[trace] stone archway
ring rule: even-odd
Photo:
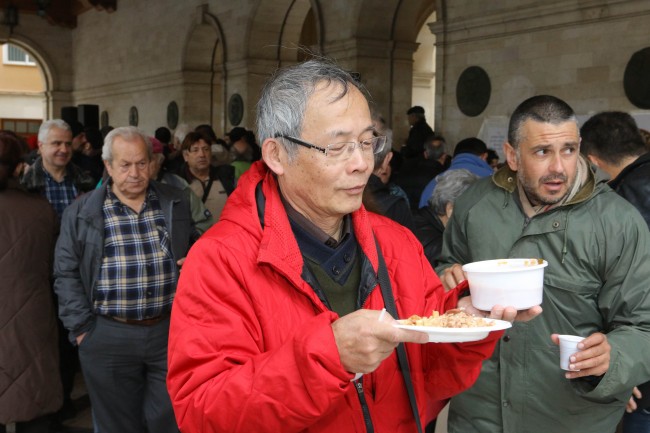
[[[61,107],[68,105],[71,99],[69,92],[54,91],[57,89],[57,76],[51,62],[46,53],[38,44],[26,37],[19,35],[13,35],[10,39],[0,38],[0,44],[9,43],[21,48],[31,56],[37,63],[43,83],[43,95],[42,118],[45,120],[55,117],[59,117]]]
[[[420,29],[416,41],[418,45],[416,52],[414,53],[413,74],[412,101],[411,105],[418,105],[424,108],[427,121],[435,130],[435,66],[436,38],[427,24],[437,20],[437,15],[435,11],[427,18],[425,23]]]
[[[382,86],[378,86],[376,102],[376,109],[385,117],[389,127],[393,129],[394,143],[394,148],[398,148],[407,135],[409,127],[405,112],[412,104],[414,54],[418,48],[417,40],[419,32],[433,13],[437,11],[439,4],[442,0],[387,0],[381,3],[381,10],[373,0],[362,0],[361,11],[373,10],[374,20],[367,20],[367,14],[359,14],[357,37],[368,40],[372,39],[382,41],[387,52],[386,57],[381,64],[373,63],[373,72],[376,80],[381,80]],[[369,83],[371,91],[373,83]],[[383,33],[378,36],[378,31]]]
[[[302,61],[307,59],[313,55],[320,55],[323,51],[321,33],[322,26],[319,20],[320,16],[318,9],[318,3],[307,0],[296,0],[292,4],[286,14],[282,24],[278,47],[278,58],[281,66],[283,61],[292,63],[298,61]]]
[[[273,60],[280,66],[284,63],[292,63],[302,60],[306,57],[304,52],[299,48],[306,48],[314,54],[319,55],[323,53],[323,31],[322,16],[318,0],[279,0],[271,1],[267,0],[261,2],[256,10],[252,21],[248,49],[249,58]]]
[[[184,120],[193,123],[203,123],[207,120],[213,127],[219,136],[223,135],[227,127],[226,87],[227,79],[227,72],[225,66],[226,56],[223,32],[218,19],[203,7],[198,7],[196,25],[191,30],[184,49],[182,67],[186,83],[185,100],[183,106],[183,112],[187,113]]]
[[[245,51],[240,57],[245,60],[245,67],[233,68],[229,63],[229,93],[239,89],[243,99],[244,111],[243,126],[252,129],[255,117],[255,108],[260,90],[274,70],[281,66],[295,63],[308,57],[307,52],[298,48],[304,46],[315,55],[323,55],[323,18],[318,0],[261,0],[252,12],[252,18],[247,25]]]

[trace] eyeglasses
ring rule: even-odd
[[[287,135],[277,134],[274,138],[282,138],[299,145],[317,150],[325,154],[328,159],[339,161],[347,160],[352,154],[357,146],[364,152],[370,151],[371,150],[373,154],[378,154],[383,150],[386,143],[386,136],[377,136],[358,142],[353,141],[347,142],[342,142],[330,144],[325,147],[321,147]]]

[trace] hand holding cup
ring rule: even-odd
[[[611,348],[605,334],[597,332],[590,335],[577,343],[577,347],[578,351],[569,356],[569,369],[565,374],[566,379],[572,379],[589,376],[601,376],[605,374],[609,367]],[[560,345],[559,334],[552,334],[551,338],[554,343]]]

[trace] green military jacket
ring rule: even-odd
[[[650,379],[650,363],[647,358],[650,351],[650,236],[647,226],[637,211],[590,171],[588,181],[569,203],[526,220],[518,199],[516,174],[505,166],[492,177],[480,180],[456,201],[452,217],[445,231],[440,271],[452,264],[502,258],[543,258],[549,262],[544,278],[543,314],[526,323],[516,322],[498,344],[492,357],[484,363],[480,377],[471,389],[452,399],[449,417],[449,432],[523,433],[530,432],[614,432],[633,387]],[[559,366],[559,350],[549,337],[553,333],[587,336],[595,332],[605,333],[611,346],[610,370],[601,378],[567,380]]]

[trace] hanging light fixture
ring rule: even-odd
[[[45,17],[46,15],[46,9],[50,6],[51,0],[36,0],[37,8],[37,15],[41,17]]]
[[[10,2],[5,9],[4,18],[1,24],[8,26],[10,30],[9,34],[11,35],[13,32],[13,28],[19,24],[19,20],[18,11],[17,7]]]

